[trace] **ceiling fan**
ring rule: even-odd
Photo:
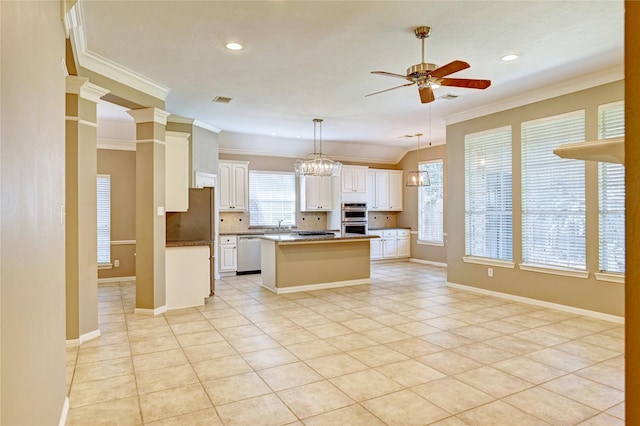
[[[404,79],[410,81],[410,83],[366,95],[369,96],[416,84],[418,85],[420,98],[422,103],[429,103],[435,100],[433,89],[442,86],[452,86],[477,89],[487,89],[491,84],[490,80],[467,79],[455,78],[445,78],[446,76],[470,67],[467,62],[456,60],[440,67],[435,64],[424,62],[424,39],[430,36],[431,28],[427,26],[421,26],[414,30],[416,37],[422,40],[422,62],[408,68],[405,75],[381,71],[373,71],[370,73],[374,74]]]

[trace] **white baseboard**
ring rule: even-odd
[[[66,347],[68,348],[77,347],[81,345],[82,343],[100,336],[100,334],[101,334],[99,329],[83,334],[77,339],[74,339],[66,340]]]
[[[447,264],[445,263],[432,261],[414,258],[410,258],[409,261],[412,262],[417,263],[430,265],[442,267],[447,267]]]
[[[80,343],[83,343],[89,340],[99,337],[101,333],[99,329],[96,329],[96,330],[80,335]]]
[[[159,315],[162,314],[167,311],[167,306],[165,305],[154,309],[140,308],[135,307],[137,308],[134,309],[134,314],[153,316]]]
[[[64,400],[62,410],[58,425],[61,426],[65,426],[67,420],[69,409],[69,399],[67,395]]]
[[[618,316],[603,313],[550,302],[519,296],[479,288],[450,282],[447,281],[446,285],[450,287],[505,299],[558,310],[608,321],[623,324],[625,323],[625,318]]]
[[[265,285],[261,284],[261,286],[277,294],[284,294],[291,293],[326,289],[358,285],[370,284],[371,282],[370,278],[363,278],[354,280],[342,281],[325,283],[304,285],[287,287],[279,288],[271,288]]]
[[[133,276],[123,276],[125,277],[120,277],[100,278],[98,279],[98,283],[109,283],[114,282],[131,281],[135,281],[137,277]]]

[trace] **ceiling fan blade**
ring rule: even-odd
[[[420,98],[422,103],[429,103],[434,101],[435,97],[432,89],[429,85],[425,87],[419,89]]]
[[[432,71],[430,74],[433,77],[440,78],[448,75],[465,69],[471,66],[466,62],[458,60],[455,60]]]
[[[404,87],[413,85],[416,83],[409,83],[402,85],[376,92],[365,95],[365,97],[366,97],[393,90]]]
[[[406,79],[408,78],[404,75],[397,74],[388,72],[380,71],[372,71],[371,74],[375,74],[380,75],[392,77],[397,78]]]
[[[491,84],[491,80],[469,79],[444,78],[439,80],[439,84],[443,86],[452,86],[468,88],[479,89],[484,89],[488,88]]]

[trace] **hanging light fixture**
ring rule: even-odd
[[[415,135],[418,139],[417,162],[417,169],[409,172],[407,176],[406,185],[408,187],[419,187],[430,186],[430,180],[428,172],[425,170],[420,170],[420,137],[424,134],[419,133]],[[429,146],[431,143],[431,104],[429,104]]]
[[[313,153],[309,154],[303,159],[297,159],[293,167],[297,176],[339,176],[341,171],[342,163],[333,160],[322,153],[322,119],[316,118],[313,119],[314,125],[314,149]]]

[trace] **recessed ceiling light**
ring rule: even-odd
[[[242,50],[243,48],[243,46],[239,43],[234,42],[230,42],[226,44],[225,47],[230,50]]]
[[[520,56],[517,54],[508,54],[501,57],[502,62],[503,61],[511,61],[515,60]]]

